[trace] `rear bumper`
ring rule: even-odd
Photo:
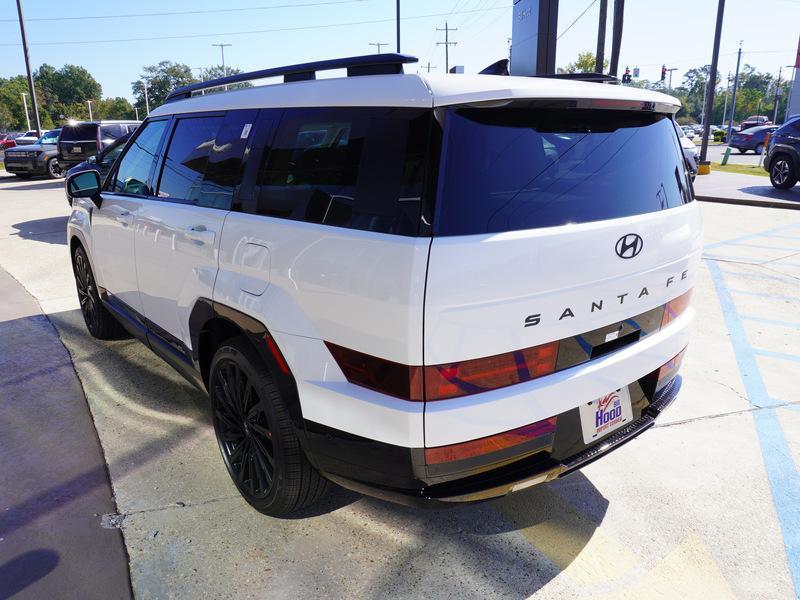
[[[558,452],[537,452],[528,456],[524,456],[495,468],[462,478],[413,488],[401,488],[369,482],[339,474],[322,470],[324,476],[341,486],[357,492],[401,504],[420,507],[476,502],[495,498],[564,476],[602,457],[625,444],[652,427],[660,414],[674,402],[681,387],[681,377],[677,375],[652,396],[652,400],[639,412],[638,417],[626,426],[613,432],[596,443],[558,459],[554,455]],[[409,458],[418,467],[420,456],[415,456],[413,449]]]

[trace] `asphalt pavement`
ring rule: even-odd
[[[704,203],[707,247],[692,302],[699,315],[683,368],[684,386],[679,398],[655,428],[610,455],[565,478],[490,502],[444,510],[413,510],[336,489],[319,508],[297,518],[278,520],[258,514],[239,498],[220,461],[204,396],[133,339],[101,343],[88,336],[78,311],[63,230],[68,212],[60,182],[0,180],[0,264],[37,300],[61,339],[43,337],[40,343],[66,347],[83,388],[106,459],[116,501],[116,514],[104,521],[122,528],[133,589],[137,598],[260,597],[420,597],[790,599],[800,590],[800,397],[796,381],[800,350],[800,212]],[[12,504],[24,503],[32,494],[16,487]],[[71,475],[49,474],[51,487],[70,481]],[[21,353],[20,345],[4,341],[3,355]],[[56,402],[57,394],[38,387],[43,402]],[[35,548],[48,547],[34,535],[25,540]],[[4,446],[6,456],[19,450]],[[8,303],[4,288],[0,304]]]

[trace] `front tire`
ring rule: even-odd
[[[792,158],[785,154],[780,154],[772,159],[770,167],[770,180],[773,186],[777,189],[788,189],[792,187],[797,183],[796,168]]]
[[[258,511],[274,517],[285,516],[317,502],[327,490],[329,484],[311,465],[302,450],[281,394],[269,371],[245,338],[239,337],[228,341],[219,348],[212,359],[209,380],[209,390],[215,432],[224,463],[236,487],[245,500]]]
[[[124,329],[103,304],[100,298],[88,258],[83,247],[78,245],[73,252],[73,268],[80,305],[82,314],[88,330],[93,337],[103,340],[115,339],[124,336]]]
[[[47,163],[47,170],[49,178],[60,178],[64,177],[64,172],[60,167],[56,158],[51,158]]]

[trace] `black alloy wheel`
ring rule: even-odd
[[[56,158],[52,158],[47,162],[47,166],[48,174],[50,178],[60,178],[64,176],[64,172],[59,165]]]
[[[770,171],[770,179],[773,186],[778,189],[788,189],[794,186],[797,181],[797,177],[794,171],[795,167],[791,158],[783,153],[771,160]]]
[[[77,246],[73,254],[73,267],[80,308],[88,330],[93,337],[104,340],[117,338],[124,334],[124,329],[108,311],[101,301],[88,258],[82,246]]]
[[[258,511],[276,517],[282,517],[313,504],[323,496],[328,488],[328,483],[311,464],[302,449],[292,420],[272,372],[245,336],[233,338],[223,343],[217,350],[211,362],[208,386],[215,432],[226,469],[243,498]]]
[[[258,500],[267,497],[275,477],[275,454],[272,434],[263,401],[259,396],[247,374],[232,360],[223,360],[217,366],[214,386],[214,420],[220,447],[226,466],[232,474],[236,484],[248,497]]]

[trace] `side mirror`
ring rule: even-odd
[[[97,156],[93,155],[91,156],[89,156],[86,161],[88,165],[89,164],[96,164],[97,162]]]
[[[76,198],[91,198],[99,207],[101,182],[97,171],[90,170],[74,174],[68,177],[66,181],[66,186],[69,196]]]

